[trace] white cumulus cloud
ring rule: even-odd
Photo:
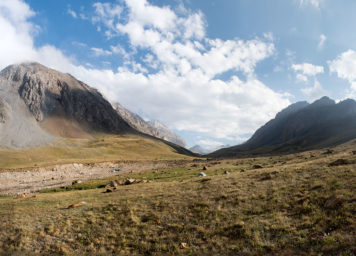
[[[350,88],[348,94],[347,92],[347,97],[356,98],[356,53],[355,51],[350,49],[350,50],[346,51],[342,53],[333,60],[328,62],[329,66],[330,72],[335,72],[339,78],[341,78],[347,80],[350,84]]]
[[[311,64],[312,63],[303,63],[301,64],[294,64],[291,66],[292,70],[296,72],[297,73],[296,76],[297,80],[300,81],[306,82],[308,81],[308,77],[313,77],[319,74],[325,73],[324,72],[324,67]]]
[[[94,68],[89,65],[79,65],[77,60],[63,54],[62,51],[50,45],[34,47],[34,34],[37,26],[28,19],[36,14],[22,0],[1,0],[0,5],[0,32],[2,36],[0,43],[0,68],[19,61],[34,60],[64,72],[68,72],[88,84],[97,88],[112,102],[119,102],[131,110],[153,119],[161,120],[170,127],[181,131],[198,133],[215,141],[222,139],[236,142],[270,119],[280,110],[290,104],[288,95],[276,92],[260,81],[254,71],[259,62],[271,56],[275,52],[273,37],[248,40],[235,39],[225,40],[208,38],[205,31],[206,23],[204,16],[200,11],[196,12],[186,11],[177,14],[170,6],[157,7],[144,0],[128,0],[123,4],[99,3],[94,4],[95,14],[91,21],[101,27],[106,36],[110,35],[118,43],[109,49],[104,49],[87,46],[97,55],[121,54],[128,57],[124,64],[115,70]],[[138,54],[144,52],[141,61],[135,61],[126,54],[129,49]],[[130,49],[123,48],[120,43],[123,37],[128,38]],[[218,76],[232,70],[232,75],[223,81]],[[243,74],[238,76],[236,72]]]

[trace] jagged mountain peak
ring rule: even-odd
[[[315,101],[311,104],[310,103],[310,107],[314,107],[334,105],[336,104],[335,101],[326,96],[323,96],[323,97]]]
[[[246,143],[218,151],[212,154],[216,156],[228,155],[232,155],[243,152],[300,151],[337,145],[352,139],[356,138],[356,102],[351,99],[344,100],[336,104],[335,101],[327,97],[323,97],[310,104],[303,102],[293,104],[286,108],[276,115],[276,118],[271,120],[257,130],[253,135]]]
[[[71,75],[67,73],[63,73],[59,71],[49,68],[39,63],[35,62],[23,62],[25,63],[14,64],[7,67],[0,72],[1,77],[9,81],[14,82],[14,87],[19,87],[27,81],[33,81],[36,85],[38,89],[42,90],[49,89],[53,91],[58,94],[58,87],[68,86],[72,89],[87,90],[97,93],[99,92],[95,89],[90,87],[84,83],[78,80]]]

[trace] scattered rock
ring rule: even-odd
[[[330,198],[325,202],[324,207],[328,209],[333,209],[337,208],[341,206],[343,202],[343,198],[342,200],[341,196],[334,196]]]
[[[67,209],[74,208],[81,206],[86,204],[86,202],[82,201],[81,202],[74,204],[68,206]]]
[[[124,185],[128,185],[140,183],[148,183],[151,181],[138,179],[128,178],[130,179],[126,179],[126,180],[123,184]],[[119,183],[120,184],[121,186],[121,183]]]
[[[352,154],[355,155],[356,155],[356,151],[352,151]]]
[[[202,170],[207,170],[207,167],[205,166],[203,166]]]
[[[182,249],[186,249],[188,247],[187,243],[182,242],[180,245],[180,246]]]
[[[115,173],[116,173],[120,171],[120,168],[115,168],[117,169],[114,169],[110,172]]]
[[[344,165],[348,164],[348,161],[345,159],[337,159],[336,161],[332,162],[327,166],[331,166],[329,167],[333,166],[337,166]]]
[[[116,180],[112,180],[114,181],[110,181],[110,182],[107,186],[107,187],[116,188],[121,184]]]
[[[203,177],[207,176],[204,172],[200,172],[198,176],[199,177]]]
[[[229,171],[225,170],[224,173],[226,175],[230,173]]]
[[[245,170],[243,169],[241,169],[240,172],[245,172]]]
[[[15,197],[17,198],[15,199],[26,198],[28,194],[26,193],[21,193],[23,194],[19,194]]]
[[[198,167],[200,165],[194,164],[192,164],[191,167]]]
[[[134,184],[136,180],[131,178],[130,178],[126,180],[124,184],[125,185],[129,185]]]
[[[330,154],[334,153],[334,150],[328,149],[323,153],[321,154],[327,155],[325,154]]]
[[[79,184],[83,182],[80,180],[74,180],[72,183],[72,185]]]
[[[110,183],[105,186],[106,190],[105,193],[110,193],[115,191],[121,184],[119,181],[115,180],[111,181],[110,182]]]
[[[254,167],[251,168],[255,169],[259,169],[264,168],[260,165],[256,165],[258,164],[252,166]]]
[[[107,188],[105,192],[106,193],[110,193],[114,191],[114,188]]]

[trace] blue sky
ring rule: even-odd
[[[127,0],[103,1],[81,0],[74,1],[16,0],[1,0],[0,5],[0,32],[4,38],[0,43],[0,69],[15,62],[35,60],[63,72],[68,72],[101,91],[109,101],[118,102],[147,119],[155,119],[164,123],[184,138],[190,147],[196,144],[211,148],[223,144],[233,145],[243,142],[260,126],[273,117],[281,109],[294,102],[303,100],[312,101],[325,95],[338,100],[356,97],[356,34],[353,30],[356,26],[356,1],[350,0],[275,0],[271,1],[249,0]]]

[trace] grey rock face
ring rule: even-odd
[[[68,119],[72,119],[92,130],[106,132],[122,132],[131,131],[132,129],[117,113],[112,107],[110,103],[95,89],[77,80],[69,74],[65,74],[48,68],[37,63],[25,63],[17,65],[13,65],[6,68],[0,73],[0,77],[11,83],[13,88],[18,91],[18,93],[25,103],[37,121],[42,121],[51,116],[62,116]]]
[[[139,131],[146,134],[165,140],[184,147],[186,146],[184,139],[174,133],[167,127],[161,123],[157,121],[149,121],[147,122],[138,115],[131,112],[122,106],[118,103],[112,105],[122,118],[134,128]]]
[[[8,119],[9,117],[10,107],[6,101],[0,98],[0,123],[5,123]]]
[[[41,129],[36,120],[23,101],[20,97],[17,91],[13,88],[11,83],[0,78],[0,146],[10,148],[21,148],[38,147],[53,142],[56,138]]]
[[[148,124],[155,128],[158,132],[162,139],[169,141],[181,146],[186,147],[186,144],[183,138],[182,138],[178,135],[174,133],[166,126],[158,121],[149,121]]]

